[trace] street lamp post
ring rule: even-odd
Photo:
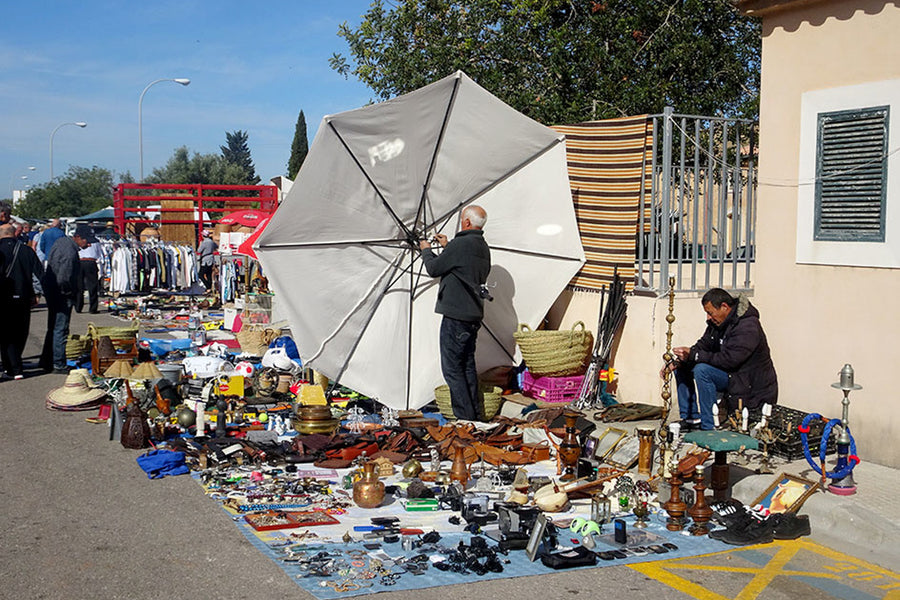
[[[52,183],[53,177],[53,139],[56,132],[61,128],[67,125],[73,125],[78,127],[83,128],[87,126],[87,122],[67,122],[59,125],[54,129],[50,135],[50,147],[49,158],[50,166],[49,170],[50,174],[50,180]]]
[[[142,92],[139,99],[139,142],[140,164],[140,182],[143,182],[143,161],[142,138],[142,103],[145,93],[154,85],[161,82],[168,81],[174,82],[184,86],[190,85],[190,79],[184,78],[163,78],[154,81],[147,85]]]
[[[14,196],[13,182],[16,178],[16,172],[13,172],[10,178],[9,188],[10,190],[10,199],[14,200],[13,196]],[[28,180],[28,175],[22,175],[17,178],[23,180]],[[26,168],[30,171],[35,171],[37,167],[33,166],[29,166]]]

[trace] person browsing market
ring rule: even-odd
[[[436,234],[434,239],[443,251],[435,253],[429,240],[422,240],[419,244],[424,265],[429,277],[440,277],[435,313],[443,315],[440,331],[440,349],[442,373],[449,388],[453,412],[458,420],[480,420],[480,393],[475,359],[476,341],[484,313],[484,286],[491,269],[491,254],[482,232],[487,219],[486,211],[478,205],[471,205],[462,210],[459,231],[450,242],[444,234]]]

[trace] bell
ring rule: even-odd
[[[404,464],[402,468],[402,474],[404,478],[410,479],[415,477],[420,474],[423,470],[421,463],[415,459],[411,459]]]

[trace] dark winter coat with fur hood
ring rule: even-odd
[[[729,380],[726,396],[730,409],[734,410],[742,399],[744,407],[755,408],[765,403],[776,404],[778,393],[777,378],[766,337],[759,319],[759,312],[742,293],[731,312],[722,324],[718,326],[709,321],[702,337],[690,349],[690,363],[705,363],[729,373]]]

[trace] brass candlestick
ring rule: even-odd
[[[666,424],[670,410],[671,402],[671,392],[670,387],[671,373],[668,369],[673,362],[675,357],[671,354],[673,333],[672,326],[675,320],[674,312],[675,284],[675,277],[669,277],[668,304],[666,343],[666,350],[663,355],[665,374],[661,393],[662,407],[658,434],[660,442],[659,447],[660,463],[659,476],[664,478],[668,475],[665,462],[666,452],[668,448]]]
[[[707,525],[712,515],[712,511],[707,502],[705,495],[706,486],[704,480],[704,473],[705,469],[703,465],[699,465],[695,468],[694,477],[694,482],[695,502],[688,511],[688,514],[694,523],[691,529],[691,534],[696,536],[705,535],[709,532]]]
[[[680,488],[682,482],[677,471],[674,471],[669,483],[671,491],[670,498],[662,507],[669,515],[666,526],[669,531],[680,531],[684,529],[683,519],[687,506],[681,499]]]

